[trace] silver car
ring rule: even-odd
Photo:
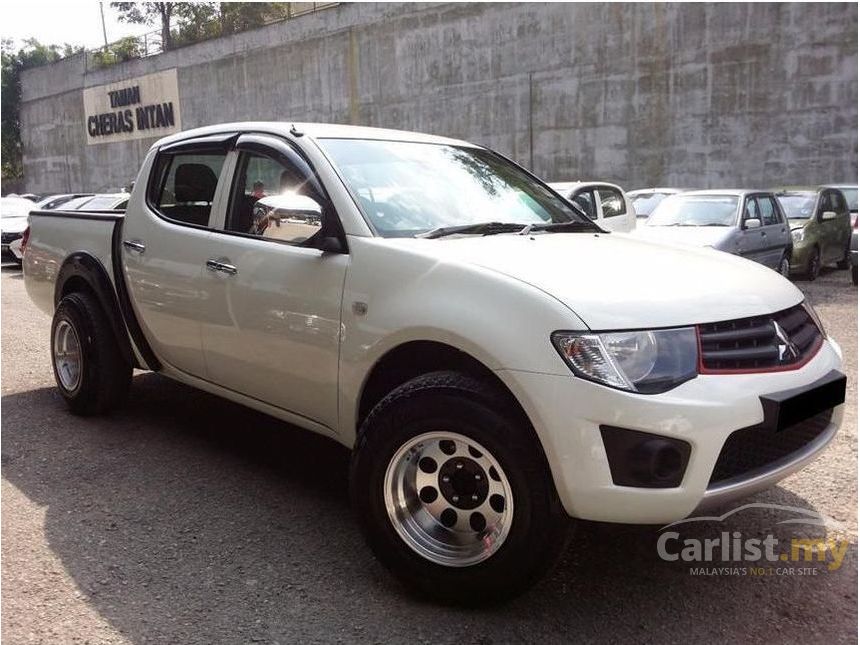
[[[776,270],[788,278],[790,270],[791,237],[785,216],[773,193],[756,190],[718,190],[714,189],[687,192],[667,197],[657,206],[643,226],[637,227],[636,234],[649,239],[715,248],[753,260]]]

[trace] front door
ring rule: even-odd
[[[738,246],[738,251],[741,256],[754,261],[760,262],[764,262],[764,254],[766,233],[761,227],[749,228],[747,222],[750,220],[756,220],[761,221],[760,215],[755,197],[746,197],[743,207],[741,218],[741,230],[739,231]]]
[[[206,378],[200,334],[200,318],[205,315],[206,294],[201,289],[201,279],[206,260],[210,255],[210,224],[217,216],[217,189],[220,176],[225,169],[226,150],[210,149],[214,142],[208,141],[195,148],[193,142],[186,143],[182,149],[161,151],[155,158],[153,173],[147,165],[142,176],[150,176],[149,194],[142,199],[135,193],[132,213],[123,220],[120,253],[133,308],[147,340],[161,361],[183,372]]]
[[[305,164],[294,165],[295,154],[284,140],[271,137],[271,149],[264,144],[269,137],[254,136],[255,146],[247,148],[239,138],[231,192],[225,226],[209,239],[208,260],[215,263],[204,271],[203,283],[210,299],[207,309],[214,314],[203,323],[203,344],[208,377],[217,384],[333,428],[337,428],[337,388],[343,287],[349,255],[323,252],[312,244],[325,224],[319,217],[288,215],[264,208],[268,197],[301,193],[311,171]],[[328,206],[322,217],[337,217]]]

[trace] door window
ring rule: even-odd
[[[290,163],[252,152],[243,152],[240,157],[233,187],[233,194],[225,230],[284,242],[294,245],[304,245],[320,234],[322,227],[322,209],[316,201],[306,195],[304,189],[307,179],[300,170]]]
[[[157,159],[150,202],[165,218],[181,223],[203,226],[208,225],[219,176],[226,157],[226,153],[212,153],[198,154],[184,153],[182,154],[163,154]]]
[[[757,207],[754,198],[747,198],[743,217],[744,222],[751,219],[760,219]]]
[[[595,220],[597,219],[597,211],[592,190],[588,189],[577,193],[573,198],[574,203],[580,207],[590,219]]]
[[[610,187],[597,187],[597,193],[599,197],[604,218],[618,216],[626,214],[626,206],[624,197],[620,191]]]
[[[762,226],[767,226],[779,224],[775,207],[769,197],[759,197],[757,200],[762,222]]]

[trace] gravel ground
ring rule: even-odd
[[[28,302],[19,271],[7,267],[2,270],[2,634],[5,643],[139,643],[446,642],[621,641],[654,642],[728,641],[857,641],[857,400],[857,292],[844,272],[829,272],[816,283],[798,283],[818,309],[829,332],[844,348],[850,390],[845,423],[836,440],[817,463],[751,500],[815,509],[840,523],[832,534],[851,542],[842,568],[830,572],[824,564],[806,564],[815,576],[692,576],[686,564],[662,562],[655,553],[659,527],[631,527],[581,522],[561,564],[531,592],[503,606],[479,611],[439,607],[411,597],[372,558],[351,518],[346,487],[348,452],[331,442],[152,374],[137,374],[128,407],[108,418],[82,419],[69,415],[54,387],[48,356],[49,319]],[[785,516],[751,508],[733,516],[718,528],[703,526],[686,530],[685,537],[711,537],[721,530],[740,531],[747,537],[772,533],[786,541],[799,534],[797,525],[776,524]]]

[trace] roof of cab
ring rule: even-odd
[[[474,144],[465,141],[416,132],[340,124],[285,122],[236,122],[207,126],[184,131],[158,140],[154,145],[160,147],[167,144],[198,137],[234,132],[261,132],[290,137],[307,136],[317,139],[326,138],[345,138],[430,143],[474,147],[479,147]]]

